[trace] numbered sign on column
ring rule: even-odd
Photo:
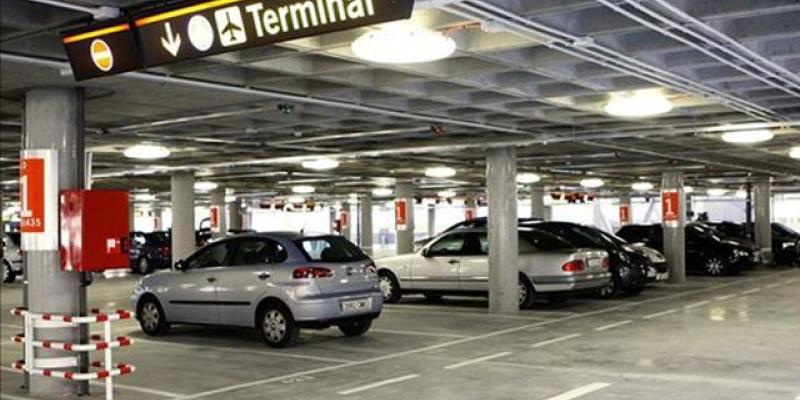
[[[630,205],[626,204],[621,204],[619,208],[619,212],[620,224],[622,225],[629,224],[630,222]]]
[[[402,198],[395,200],[396,229],[399,231],[403,231],[407,230],[407,218],[408,214],[407,205],[407,200]]]
[[[662,192],[662,217],[664,222],[676,222],[680,220],[679,192],[676,190],[666,190]]]
[[[20,213],[21,249],[25,251],[53,251],[58,250],[58,183],[57,150],[22,150],[20,164],[20,197],[21,209]]]
[[[210,228],[212,232],[216,233],[220,233],[220,219],[221,207],[216,205],[210,207]]]

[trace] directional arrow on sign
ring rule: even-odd
[[[166,37],[161,36],[161,41],[162,45],[173,57],[177,56],[181,46],[181,39],[180,34],[173,35],[171,23],[167,22],[165,25]]]

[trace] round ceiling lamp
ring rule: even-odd
[[[638,192],[646,192],[651,190],[655,187],[653,183],[647,182],[636,182],[631,185],[632,189]]]
[[[340,165],[339,161],[333,159],[327,158],[321,158],[317,159],[304,161],[301,164],[304,168],[312,170],[321,171],[331,170],[336,168]]]
[[[214,190],[218,188],[218,184],[214,182],[203,181],[202,181],[195,182],[194,187],[195,191],[205,192],[209,192]]]
[[[728,143],[739,144],[749,144],[765,142],[774,138],[774,134],[770,130],[762,129],[764,130],[735,131],[727,132],[722,135],[722,140]]]
[[[364,60],[377,63],[392,64],[407,64],[437,61],[448,57],[456,51],[456,44],[454,40],[439,32],[415,26],[408,23],[394,23],[386,25],[381,29],[364,33],[351,44],[351,49],[356,56]]]
[[[800,146],[795,146],[790,149],[789,156],[794,159],[800,159]]]
[[[389,188],[377,188],[372,191],[373,196],[378,197],[388,197],[392,196],[395,192],[391,189]]]
[[[439,167],[430,167],[425,170],[425,176],[432,178],[448,178],[452,177],[456,175],[456,170],[450,167],[441,166]]]
[[[673,109],[673,105],[659,90],[644,90],[631,93],[616,93],[611,95],[611,98],[604,108],[604,111],[608,114],[616,117],[632,119],[652,117],[668,113]]]
[[[597,178],[587,178],[580,181],[580,186],[581,186],[585,188],[598,188],[604,186],[605,182],[601,179]]]
[[[125,149],[123,153],[125,157],[133,159],[149,160],[162,159],[168,157],[171,153],[169,149],[163,146],[150,144],[139,144],[137,145],[131,146]]]
[[[535,173],[521,173],[516,176],[517,183],[524,184],[532,184],[537,183],[541,180],[541,176]]]
[[[315,188],[313,186],[305,185],[300,185],[292,187],[292,192],[296,194],[308,194],[313,193],[315,192]]]

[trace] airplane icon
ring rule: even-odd
[[[215,19],[220,41],[223,47],[228,47],[237,45],[247,42],[247,36],[241,11],[238,6],[234,6],[215,11]]]
[[[225,14],[227,22],[221,32],[222,35],[229,35],[228,41],[233,42],[237,42],[237,32],[242,32],[242,28],[239,26],[231,22],[230,15],[227,11]]]

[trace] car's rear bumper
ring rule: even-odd
[[[375,313],[363,314],[352,316],[321,320],[311,320],[297,321],[297,326],[302,329],[325,329],[337,325],[365,319],[377,319],[380,315],[380,311]]]
[[[539,293],[564,292],[576,292],[596,289],[607,285],[612,276],[611,272],[600,272],[594,273],[569,276],[556,276],[532,277],[535,289]]]
[[[382,310],[383,304],[383,296],[379,290],[345,294],[321,298],[307,299],[294,299],[289,301],[288,305],[297,323],[302,326],[304,325],[324,328],[349,319],[372,318],[376,318]],[[345,311],[343,307],[344,302],[366,300],[370,303],[366,308],[355,311]]]

